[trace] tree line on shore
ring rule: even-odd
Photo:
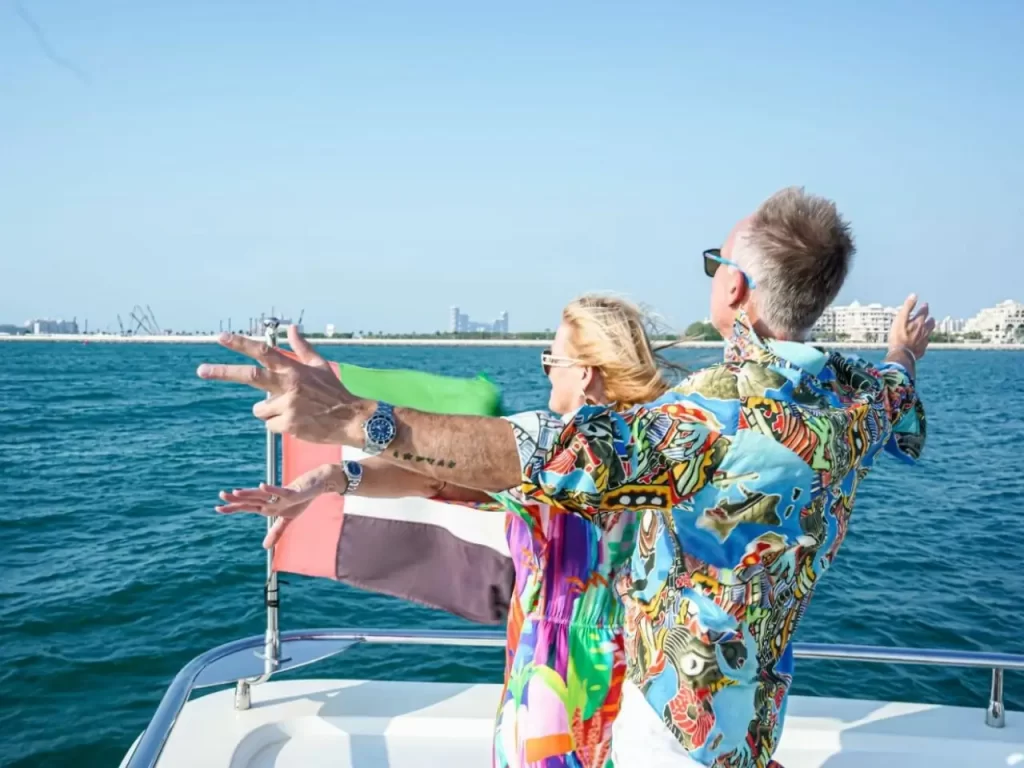
[[[540,331],[531,331],[510,333],[478,332],[458,333],[439,331],[424,333],[391,333],[380,331],[359,331],[335,332],[330,338],[347,339],[358,338],[430,340],[547,340],[553,338],[554,332],[551,328]],[[653,341],[719,341],[722,337],[710,323],[696,322],[688,326],[683,334],[658,333],[651,336]],[[327,338],[326,333],[308,332],[303,335],[310,339],[318,339]],[[286,330],[280,329],[278,334],[284,337]]]

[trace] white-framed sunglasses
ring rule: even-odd
[[[573,358],[551,354],[551,348],[545,348],[541,354],[541,361],[543,370],[545,375],[550,375],[551,368],[568,368],[583,365],[582,361]]]

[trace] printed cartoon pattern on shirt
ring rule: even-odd
[[[781,357],[781,346],[760,341],[741,312],[726,347],[726,362],[696,373],[655,403],[620,414],[604,407],[586,407],[533,455],[524,456],[523,497],[607,526],[608,517],[630,512],[640,516],[630,567],[615,582],[625,604],[625,646],[629,677],[691,756],[704,765],[743,768],[768,765],[781,734],[793,669],[792,637],[808,607],[814,587],[831,564],[845,536],[858,487],[882,449],[909,462],[920,456],[926,431],[925,415],[907,371],[896,363],[873,366],[861,360],[815,352],[802,345],[802,367]]]

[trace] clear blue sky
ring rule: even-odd
[[[708,298],[698,253],[721,242],[732,223],[778,187],[796,183],[836,199],[855,227],[860,253],[841,300],[896,302],[917,289],[938,314],[968,315],[1003,298],[1024,299],[1024,3],[1014,0],[968,2],[748,3],[621,2],[407,3],[103,0],[20,0],[43,32],[50,54],[9,0],[0,6],[0,323],[40,316],[88,317],[91,328],[114,327],[136,302],[151,304],[163,326],[209,329],[230,315],[235,324],[274,305],[296,315],[304,307],[307,325],[395,331],[443,329],[452,303],[480,320],[508,308],[513,331],[553,326],[561,304],[584,289],[614,289],[650,304],[679,326],[707,314]]]

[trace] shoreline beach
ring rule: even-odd
[[[309,341],[315,346],[399,346],[422,347],[545,347],[551,344],[552,339],[467,339],[433,338],[313,338]],[[0,335],[0,342],[44,343],[149,344],[217,344],[217,334],[201,335],[124,336],[109,334],[28,334],[24,335]],[[967,342],[963,343],[931,343],[929,350],[992,351],[1024,351],[1024,344],[991,344]],[[886,343],[844,341],[840,342],[819,342],[823,346],[831,346],[844,349],[886,349]],[[721,348],[721,341],[686,341],[675,343],[673,347],[683,349]]]

